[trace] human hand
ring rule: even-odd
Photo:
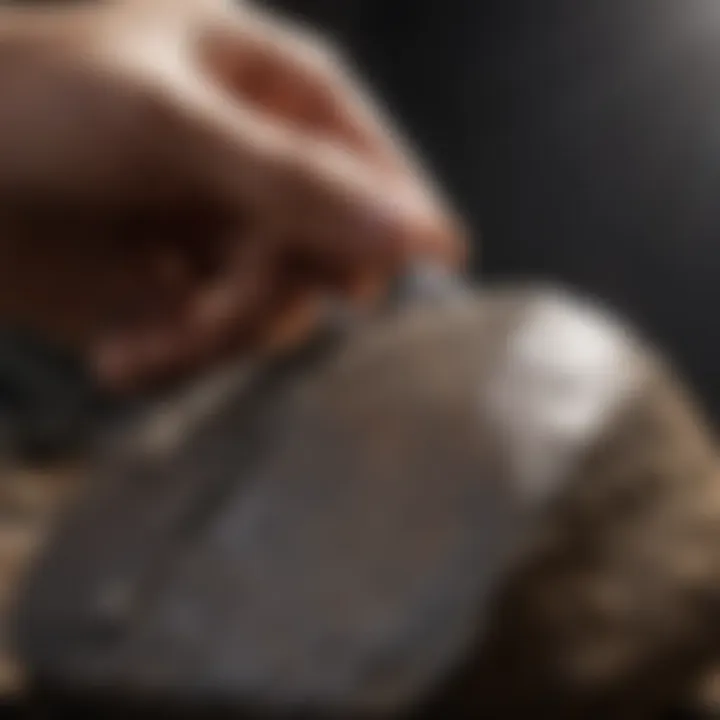
[[[339,58],[324,42],[274,16],[217,0],[119,0],[96,5],[0,9],[0,313],[81,344],[105,379],[122,384],[149,381],[167,373],[184,372],[238,348],[265,347],[295,340],[316,322],[327,294],[360,301],[374,295],[410,257],[423,256],[454,265],[463,255],[459,223]]]

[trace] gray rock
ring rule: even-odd
[[[563,293],[520,289],[481,292],[450,303],[409,303],[318,341],[298,354],[257,368],[234,367],[151,409],[98,463],[92,489],[50,542],[19,603],[18,655],[40,684],[75,697],[150,703],[205,715],[211,708],[297,717],[404,716],[408,713],[448,716],[590,718],[650,717],[675,701],[716,652],[717,579],[720,572],[720,493],[714,444],[687,397],[652,351],[602,310]]]

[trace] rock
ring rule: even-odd
[[[720,490],[715,445],[686,395],[655,353],[603,310],[558,291],[516,289],[483,292],[445,304],[408,305],[319,341],[297,355],[258,367],[231,369],[154,409],[98,462],[91,489],[52,537],[19,602],[17,654],[39,687],[73,698],[206,714],[213,708],[283,717],[428,716],[597,718],[653,717],[674,703],[717,653],[716,622],[720,568]]]

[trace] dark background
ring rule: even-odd
[[[471,222],[478,241],[474,269],[490,279],[528,277],[556,280],[598,295],[639,324],[671,356],[718,422],[720,416],[720,348],[715,315],[720,293],[720,4],[714,0],[286,0],[273,3],[319,24],[336,37],[418,145],[430,165]],[[49,381],[35,394],[30,369],[47,374],[42,362],[26,366],[21,398],[34,397],[28,417],[54,397],[55,407],[84,408],[66,392],[53,395]],[[10,373],[0,364],[0,408],[4,390],[18,387],[18,363]]]
[[[720,345],[715,312],[720,300],[720,2],[707,0],[288,0],[276,3],[335,30],[362,71],[369,76],[472,223],[478,242],[475,269],[492,278],[538,277],[556,280],[598,295],[629,316],[669,353],[720,421]]]

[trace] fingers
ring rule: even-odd
[[[235,252],[235,262],[228,262],[221,275],[209,282],[199,277],[185,294],[162,312],[149,312],[130,323],[113,331],[94,348],[94,366],[102,381],[119,388],[125,388],[163,376],[172,376],[186,371],[192,366],[220,353],[231,340],[242,334],[267,302],[266,296],[270,291],[270,279],[262,266],[253,260],[258,256],[251,245],[247,245],[252,252]]]
[[[221,195],[233,211],[251,212],[262,232],[243,241],[240,251],[227,257],[223,273],[210,284],[195,287],[182,304],[163,317],[143,321],[98,349],[96,358],[101,377],[119,387],[185,374],[240,347],[280,348],[298,341],[317,323],[324,292],[339,292],[359,303],[377,298],[393,272],[418,255],[457,265],[461,254],[459,223],[435,199],[410,156],[402,149],[369,101],[317,46],[272,23],[260,26],[243,25],[245,43],[239,41],[236,30],[213,36],[210,79],[180,64],[165,66],[169,102],[180,120],[176,146],[187,171],[214,195]],[[305,268],[294,285],[279,266],[298,259]]]
[[[104,385],[119,391],[141,390],[145,387],[183,377],[194,370],[210,366],[239,352],[272,353],[297,344],[310,333],[318,318],[319,296],[306,289],[278,294],[275,302],[254,315],[251,323],[237,325],[224,322],[231,317],[238,318],[237,305],[210,322],[191,313],[173,321],[143,326],[135,332],[115,337],[111,343],[97,347],[93,359],[97,376]]]
[[[254,13],[242,16],[242,21],[203,35],[205,42],[199,42],[198,54],[213,55],[209,70],[180,63],[163,66],[166,96],[175,107],[184,130],[177,139],[177,149],[188,172],[200,176],[204,184],[230,204],[248,206],[270,216],[298,238],[306,238],[308,251],[320,251],[343,262],[347,253],[380,266],[394,266],[416,253],[433,255],[445,263],[457,260],[460,231],[459,223],[439,202],[420,172],[363,95],[343,71],[334,69],[333,58],[300,35]],[[276,96],[264,102],[248,102],[243,93],[228,92],[227,76],[239,75],[235,85],[251,82],[243,73],[256,74],[256,90]]]
[[[362,158],[395,175],[399,181],[413,185],[426,203],[433,206],[438,214],[453,215],[449,205],[412,150],[401,137],[385,112],[352,70],[339,51],[324,39],[295,23],[288,22],[280,16],[248,8],[237,14],[235,22],[224,22],[216,31],[206,34],[205,55],[216,74],[241,98],[253,100],[268,112],[277,114],[318,137],[334,140],[358,152]],[[458,219],[455,231],[461,234]]]
[[[117,25],[109,12],[101,30],[90,22],[87,45],[92,51],[63,54],[71,75],[82,56],[79,98],[95,113],[85,128],[71,112],[66,147],[73,163],[57,162],[63,182],[53,186],[46,153],[38,176],[58,197],[62,188],[78,188],[73,198],[122,210],[134,203],[198,196],[233,217],[249,216],[260,232],[236,246],[237,253],[219,252],[223,272],[211,279],[179,278],[173,263],[150,271],[148,309],[94,350],[99,374],[114,382],[139,381],[189,371],[237,347],[280,346],[301,338],[316,321],[324,292],[340,292],[360,302],[377,296],[385,281],[410,259],[420,255],[453,265],[461,258],[461,225],[441,202],[410,152],[402,146],[372,101],[327,47],[275,19],[248,11],[238,20],[208,23],[213,28],[192,54],[181,21],[161,22],[162,15]],[[282,266],[298,259],[306,269],[291,281]],[[212,250],[217,240],[209,229],[196,247]],[[207,23],[185,27],[203,39]],[[217,18],[222,4],[207,0]],[[202,2],[187,0],[188,13]],[[169,246],[180,244],[177,237],[167,238]],[[151,5],[137,0],[137,9]]]
[[[184,159],[215,193],[237,207],[252,207],[259,216],[269,217],[284,228],[285,234],[298,239],[310,253],[318,253],[339,263],[362,262],[385,268],[396,268],[411,255],[418,254],[436,257],[444,262],[452,261],[457,252],[455,245],[457,229],[446,215],[438,212],[422,192],[408,183],[398,182],[336,142],[309,137],[280,122],[269,121],[251,108],[236,106],[223,94],[203,84],[195,87],[188,103],[188,113],[193,115],[193,150],[185,153]]]
[[[271,351],[293,344],[306,335],[315,324],[320,293],[309,279],[283,274],[265,244],[254,239],[239,246],[233,244],[222,272],[210,281],[196,284],[183,301],[163,314],[147,315],[108,338],[94,349],[94,366],[102,382],[119,390],[129,390],[183,375],[199,367],[208,365],[240,349]]]
[[[280,17],[263,15],[258,11],[246,11],[219,25],[204,36],[199,48],[201,57],[212,73],[236,96],[253,103],[264,111],[303,127],[307,131],[320,136],[334,136],[382,164],[388,169],[407,169],[410,153],[401,151],[399,142],[367,92],[361,90],[337,52],[325,42],[296,26],[285,23]]]

